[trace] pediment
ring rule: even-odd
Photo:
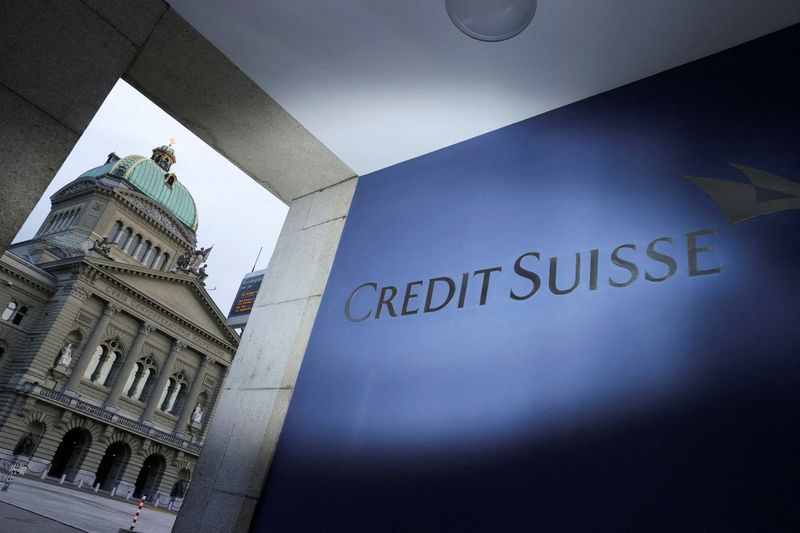
[[[54,202],[68,198],[68,197],[83,193],[99,186],[95,178],[87,177],[74,180],[60,189],[50,197],[52,202]]]
[[[238,335],[226,325],[226,319],[202,286],[194,279],[186,275],[158,272],[144,268],[103,261],[94,265],[144,299],[154,302],[169,312],[196,326],[212,336],[234,346],[238,345]]]

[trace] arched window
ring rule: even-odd
[[[73,220],[75,215],[75,210],[71,209],[66,212],[58,229],[65,229],[71,226]]]
[[[160,410],[165,411],[169,401],[171,395],[176,388],[177,384],[174,378],[170,377],[165,388],[163,390],[159,399],[158,405]]]
[[[103,358],[107,351],[104,345],[100,345],[96,347],[96,348],[91,357],[90,362],[86,369],[84,373],[83,379],[93,381],[92,377],[98,373],[102,364]]]
[[[57,221],[53,229],[54,231],[58,231],[62,229],[66,220],[66,211],[63,211],[59,213]]]
[[[94,352],[84,374],[83,378],[98,384],[105,385],[108,379],[115,362],[121,362],[121,356],[122,350],[117,340],[109,340],[99,345]]]
[[[136,259],[145,264],[151,249],[152,245],[151,241],[146,240],[140,248],[140,250],[136,257]]]
[[[122,221],[117,221],[109,234],[108,239],[111,242],[118,243],[119,239],[123,236],[123,225]]]
[[[162,261],[158,269],[163,271],[167,269],[169,265],[170,255],[169,253],[165,253],[164,252]]]
[[[50,220],[45,231],[48,233],[53,231],[56,225],[58,218],[59,214],[51,214],[50,219]]]
[[[146,367],[142,367],[142,373],[135,386],[133,393],[131,394],[131,398],[138,400],[145,400],[148,395],[145,392],[145,388],[147,387],[147,383],[154,377],[154,373],[151,369]]]
[[[126,396],[131,397],[135,391],[134,383],[135,384],[138,378],[142,376],[145,368],[142,362],[137,362],[134,367],[131,371],[123,388],[123,392]]]
[[[129,227],[124,231],[120,240],[121,241],[120,248],[123,252],[126,252],[128,246],[131,242],[132,237],[133,233],[133,228]]]
[[[185,382],[179,384],[177,393],[174,400],[168,410],[172,413],[176,414],[180,413],[184,406],[188,392],[188,387]]]
[[[140,249],[142,241],[142,234],[136,234],[133,238],[130,245],[128,246],[126,251],[133,257],[136,257]]]
[[[15,325],[20,325],[25,316],[28,312],[28,307],[24,306],[20,306],[17,312],[12,319],[12,323]]]
[[[119,364],[122,360],[122,354],[118,351],[115,350],[110,353],[104,362],[97,377],[96,382],[105,386],[110,386],[114,371],[116,371]]]
[[[155,361],[153,356],[149,356],[139,360],[129,376],[124,389],[126,395],[132,399],[145,401],[148,397],[156,378],[156,370]]]
[[[181,371],[174,374],[169,378],[167,386],[163,392],[159,402],[159,407],[162,411],[172,413],[177,413],[182,406],[188,391],[188,387],[185,378],[185,374]]]
[[[10,301],[0,317],[2,320],[7,321],[11,319],[18,307],[17,303],[13,301]]]
[[[64,213],[62,212],[58,212],[54,217],[54,219],[51,227],[51,231],[53,231],[53,232],[58,230],[64,217]]]
[[[161,259],[161,251],[160,247],[156,246],[153,250],[152,259],[149,264],[149,268],[154,269]]]

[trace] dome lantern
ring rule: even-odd
[[[176,160],[174,148],[172,146],[176,143],[175,139],[170,139],[169,145],[163,145],[153,149],[151,159],[159,166],[168,172],[171,166],[176,163]]]

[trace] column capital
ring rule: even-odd
[[[216,359],[214,357],[204,354],[203,355],[200,365],[201,368],[206,368],[210,366],[212,364],[216,363]]]
[[[173,350],[177,352],[183,350],[188,347],[188,343],[182,340],[179,339],[174,341],[173,346]]]
[[[108,302],[104,310],[104,314],[110,317],[114,316],[122,310],[118,305]]]
[[[150,323],[146,322],[141,325],[139,330],[139,334],[143,336],[147,336],[148,335],[157,329],[155,325],[154,325]]]

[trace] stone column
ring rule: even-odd
[[[205,531],[231,532],[248,530],[270,466],[319,304],[333,260],[357,180],[350,179],[293,201],[268,267],[238,350],[225,380],[189,489],[173,528],[174,533]]]
[[[109,411],[116,412],[118,408],[116,404],[122,394],[124,393],[123,388],[137,360],[146,337],[154,330],[154,325],[145,322],[140,328],[138,334],[121,367],[115,379],[114,383],[104,406]]]
[[[141,418],[141,422],[146,425],[152,425],[152,417],[158,405],[159,400],[170,376],[170,372],[177,357],[178,352],[186,347],[186,343],[180,340],[173,341],[172,348],[167,357],[165,362],[159,369],[159,374],[155,385],[151,391],[145,410]]]
[[[80,395],[78,391],[79,385],[93,354],[106,332],[106,329],[112,317],[121,310],[119,307],[112,303],[106,303],[105,307],[102,314],[98,320],[93,331],[85,345],[83,351],[73,367],[72,372],[67,383],[64,388],[63,393],[78,398]]]
[[[176,436],[182,438],[186,437],[186,428],[189,422],[189,418],[194,410],[195,403],[201,391],[203,382],[208,368],[211,362],[210,358],[204,355],[191,386],[185,401],[182,407],[182,411],[179,419],[176,425]],[[206,406],[206,410],[209,411],[209,406]],[[208,413],[204,413],[204,416],[208,416]]]

